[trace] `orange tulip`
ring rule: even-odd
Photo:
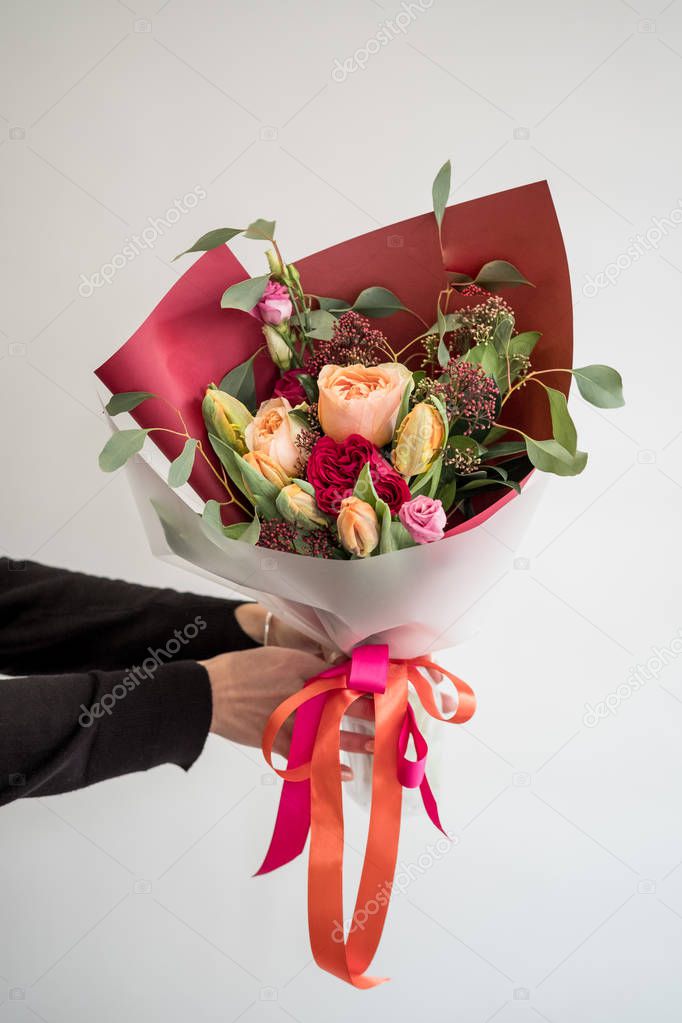
[[[350,496],[342,500],[339,515],[337,521],[337,529],[340,540],[344,548],[350,553],[362,558],[369,556],[379,543],[380,535],[379,523],[376,513],[370,504],[354,496]]]

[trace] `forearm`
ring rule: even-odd
[[[123,671],[105,672],[97,670],[75,675],[41,676],[0,680],[0,805],[27,796],[51,795],[76,789],[109,778],[171,762],[187,769],[201,752],[208,732],[212,711],[211,688],[206,670],[194,661],[178,661],[162,665],[147,675]]]
[[[0,558],[0,673],[17,674],[80,672],[96,669],[103,671],[141,666],[151,658],[161,663],[176,659],[201,660],[225,651],[250,648],[256,645],[239,629],[234,616],[234,603],[220,599],[142,586],[118,580],[104,579],[28,562],[18,563]]]

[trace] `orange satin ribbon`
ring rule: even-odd
[[[286,782],[309,783],[310,840],[308,887],[309,932],[313,956],[320,967],[357,988],[370,988],[389,978],[367,976],[367,971],[378,947],[385,920],[397,859],[403,786],[398,778],[399,738],[408,710],[408,683],[412,684],[425,710],[437,720],[454,724],[469,721],[477,706],[473,691],[467,684],[426,657],[405,660],[387,660],[385,691],[365,691],[349,688],[351,662],[336,667],[309,681],[302,690],[285,700],[271,715],[264,731],[262,749],[266,760]],[[348,934],[344,937],[343,910],[343,857],[344,829],[340,767],[340,725],[351,703],[369,694],[375,703],[375,742],[369,827],[360,883]],[[317,699],[319,714],[311,740],[313,753],[308,761],[281,770],[272,765],[272,752],[278,732],[293,712]],[[431,684],[422,676],[420,669],[436,670],[453,682],[459,696],[455,714],[447,719],[439,713]],[[270,870],[294,857],[302,848],[309,822],[288,818],[281,804],[269,857],[278,834],[287,842],[287,829],[299,830],[299,837],[293,839],[293,849],[259,871]],[[431,811],[424,796],[428,813],[438,824],[438,816]]]

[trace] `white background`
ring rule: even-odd
[[[151,559],[123,476],[102,477],[95,458],[106,437],[91,371],[130,335],[182,271],[170,258],[209,228],[273,216],[290,259],[429,208],[432,174],[449,155],[455,166],[454,201],[547,177],[555,198],[574,276],[577,365],[605,361],[622,369],[628,407],[606,414],[571,400],[589,464],[583,477],[553,483],[522,551],[499,536],[501,579],[490,596],[489,626],[477,644],[445,657],[445,663],[475,685],[481,704],[471,725],[448,731],[442,812],[459,842],[396,895],[376,967],[393,982],[363,995],[320,973],[310,960],[306,931],[304,861],[268,878],[251,879],[270,831],[278,790],[256,753],[213,740],[189,775],[169,766],[70,795],[16,803],[0,813],[0,1021],[139,1023],[150,1021],[347,1021],[369,1012],[378,1020],[409,1021],[420,1011],[468,1023],[678,1020],[682,998],[682,820],[680,812],[682,658],[673,658],[635,690],[630,674],[680,635],[680,517],[682,506],[680,295],[682,227],[654,224],[681,206],[679,109],[682,80],[682,1],[602,0],[435,3],[413,14],[407,29],[341,82],[331,75],[401,9],[391,0],[257,2],[109,0],[4,0],[0,6],[0,227],[1,547],[9,555],[181,588],[208,586]],[[78,285],[112,259],[129,238],[199,185],[208,197],[89,298]],[[400,860],[414,866],[435,836],[427,820],[407,819]],[[357,869],[365,812],[349,807],[347,857]],[[584,705],[605,700],[623,686],[608,718],[588,728]],[[621,260],[611,285],[585,289],[586,278]],[[648,247],[635,261],[626,252],[638,233]],[[256,270],[258,247],[236,246]]]

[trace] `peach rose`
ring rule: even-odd
[[[287,398],[276,397],[262,403],[252,421],[245,429],[244,436],[247,447],[251,452],[266,454],[279,465],[286,474],[290,476],[302,471],[301,450],[296,446],[295,439],[305,427],[289,416],[291,405]]]
[[[350,496],[342,500],[339,515],[337,521],[337,529],[340,540],[344,548],[350,553],[361,558],[369,556],[378,547],[380,536],[380,529],[376,513],[370,504],[354,496]]]
[[[398,410],[407,381],[411,375],[410,370],[400,363],[388,363],[368,368],[358,364],[345,367],[325,365],[318,376],[319,398],[318,413],[323,432],[338,443],[343,441],[352,434],[358,434],[380,447],[388,443],[393,436]]]

